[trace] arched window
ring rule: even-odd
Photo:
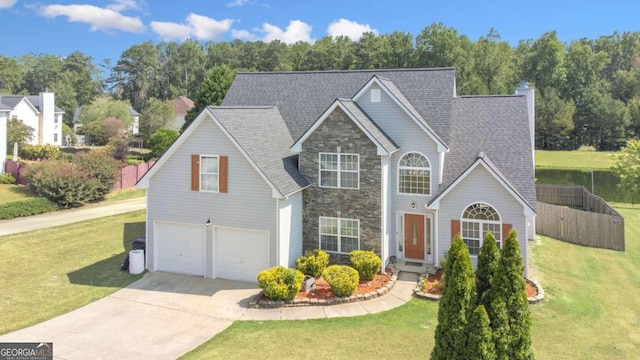
[[[501,220],[496,210],[487,204],[481,203],[477,203],[468,207],[464,212],[462,218],[462,237],[469,250],[470,255],[478,255],[484,237],[487,232],[491,231],[496,240],[498,248],[501,248],[502,239],[501,232]]]
[[[431,175],[431,169],[430,164],[427,158],[421,154],[414,152],[405,155],[400,159],[398,167],[398,192],[404,194],[413,194],[430,195]]]

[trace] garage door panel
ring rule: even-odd
[[[204,276],[205,252],[205,230],[203,225],[196,225],[158,222],[155,229],[157,270],[180,273]]]
[[[269,266],[269,233],[266,231],[217,227],[215,241],[216,277],[255,283],[257,274]]]

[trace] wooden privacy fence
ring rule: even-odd
[[[536,228],[537,233],[564,241],[585,246],[625,251],[624,227],[624,219],[616,210],[612,208],[601,198],[592,194],[583,186],[545,185],[536,185],[538,205],[537,209]]]

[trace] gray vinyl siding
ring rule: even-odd
[[[279,201],[279,249],[280,253],[278,265],[294,268],[296,259],[302,255],[302,193],[301,191]]]
[[[270,257],[269,262],[271,266],[276,265],[277,249],[277,201],[273,198],[271,189],[253,167],[214,122],[209,119],[205,119],[200,125],[157,171],[149,180],[147,218],[147,241],[153,241],[153,222],[159,220],[195,224],[204,224],[210,218],[213,226],[207,227],[206,244],[206,276],[210,278],[213,274],[212,241],[212,230],[215,225],[229,227],[270,231]],[[212,193],[191,191],[191,154],[228,156],[228,193]],[[154,269],[153,253],[147,255],[149,269]],[[153,246],[147,246],[148,251],[153,251]]]
[[[526,219],[523,206],[482,166],[478,166],[467,176],[440,201],[440,210],[438,210],[438,228],[437,261],[443,258],[445,253],[450,247],[452,237],[451,230],[451,220],[461,220],[462,213],[471,204],[480,202],[489,204],[500,214],[502,224],[511,224],[518,234],[521,254],[525,261],[525,269],[527,269],[527,250]],[[477,262],[477,257],[472,256],[472,261],[475,269]]]
[[[431,191],[432,195],[438,190],[439,170],[439,155],[437,151],[437,145],[399,106],[394,100],[381,90],[381,101],[377,103],[371,103],[370,90],[360,98],[357,103],[390,138],[397,144],[400,149],[391,155],[389,177],[390,195],[389,202],[390,210],[388,214],[390,218],[388,230],[390,235],[389,242],[391,256],[396,256],[398,238],[402,236],[401,229],[397,229],[396,212],[428,213],[424,206],[431,198],[431,196],[402,194],[398,194],[398,163],[402,156],[409,152],[419,152],[428,158],[431,166]],[[416,205],[415,209],[410,208],[413,201]],[[376,85],[372,85],[372,89],[380,88]]]

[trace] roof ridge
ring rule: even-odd
[[[521,94],[491,94],[489,95],[461,95],[454,97],[454,99],[459,98],[463,99],[472,98],[498,98],[503,97],[507,98],[518,97],[523,97],[527,95]]]
[[[231,105],[224,106],[220,105],[210,105],[206,107],[208,108],[215,109],[277,109],[277,105],[264,105],[260,106],[238,105],[233,106]]]
[[[435,68],[406,68],[384,69],[361,69],[339,70],[316,70],[294,71],[283,71],[261,72],[238,72],[238,74],[242,74],[246,75],[251,74],[259,75],[270,74],[304,74],[327,73],[355,73],[378,72],[406,72],[429,71],[453,71],[456,69],[453,67],[437,67]]]

